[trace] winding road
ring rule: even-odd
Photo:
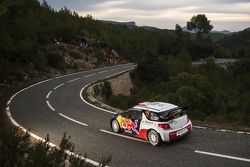
[[[201,127],[194,128],[192,133],[184,138],[167,144],[163,144],[159,147],[154,147],[145,141],[120,135],[116,135],[111,131],[109,121],[113,113],[101,110],[86,103],[80,95],[86,85],[96,81],[134,68],[135,64],[125,64],[123,65],[113,66],[75,73],[47,80],[36,84],[24,89],[13,96],[8,103],[6,110],[9,117],[16,126],[21,126],[26,129],[30,129],[32,133],[38,136],[44,137],[49,134],[52,143],[58,145],[64,132],[71,136],[71,140],[75,144],[76,152],[82,154],[87,153],[91,162],[96,162],[100,161],[102,156],[112,155],[112,162],[108,165],[117,167],[130,166],[141,166],[188,167],[200,166],[205,167],[215,166],[226,167],[250,167],[250,134],[234,133],[205,129]]]

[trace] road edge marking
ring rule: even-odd
[[[88,102],[83,98],[82,94],[85,88],[92,84],[93,83],[90,83],[86,85],[81,89],[80,93],[80,97],[83,102],[97,109],[108,113],[115,114],[115,112],[110,111],[96,106]]]
[[[15,126],[19,128],[25,133],[27,133],[32,137],[39,141],[45,142],[45,140],[37,135],[29,131],[20,125],[15,121],[11,115],[11,113],[9,109],[10,108],[6,108],[6,112],[9,119]],[[84,157],[80,155],[73,152],[71,152],[67,150],[65,150],[65,153],[69,155],[69,156],[73,155],[73,156],[81,158],[81,159],[86,161],[86,162],[94,165],[95,166],[99,166],[100,164],[100,163]],[[51,147],[58,149],[60,149],[59,146],[56,145],[50,142],[48,142],[48,145]]]
[[[49,97],[52,92],[51,90],[46,96],[47,99],[49,99]]]
[[[84,126],[89,126],[86,124],[71,118],[61,113],[58,113],[59,115],[71,121]]]
[[[86,87],[90,86],[90,85],[94,83],[90,83],[86,85],[81,89],[80,93],[80,97],[82,100],[82,101],[91,106],[102,111],[113,114],[116,114],[116,112],[112,112],[112,111],[101,108],[92,104],[88,102],[83,98],[82,93]],[[229,130],[219,129],[215,129],[207,127],[199,126],[193,126],[193,128],[207,130],[207,129],[211,129],[216,131],[227,132],[238,134],[241,134],[250,135],[250,132],[245,132],[237,131]],[[120,74],[125,72],[133,70],[134,68],[127,70],[117,73],[111,75],[104,78],[104,79],[108,79],[109,78]],[[120,68],[116,68],[114,69],[109,70],[112,71]]]
[[[46,102],[48,106],[51,110],[55,111],[55,108],[52,107],[48,100],[46,100]]]
[[[200,129],[207,129],[207,127],[199,126],[193,126],[193,128]]]
[[[90,83],[86,85],[81,89],[79,94],[82,101],[87,104],[99,110],[112,114],[116,114],[116,112],[115,112],[101,108],[94,105],[88,102],[83,98],[82,94],[85,88],[91,85],[93,83]],[[108,76],[103,79],[105,79],[118,75],[125,72],[133,70],[134,68],[131,69],[122,71]]]
[[[29,131],[17,123],[12,116],[10,110],[10,106],[11,102],[15,96],[16,96],[20,93],[26,90],[42,83],[44,83],[54,79],[56,79],[73,75],[75,75],[86,72],[87,71],[79,71],[81,72],[71,73],[73,74],[68,74],[52,78],[44,80],[29,86],[20,90],[10,97],[10,98],[7,103],[6,110],[6,114],[9,119],[12,123],[12,124],[21,129],[24,133],[28,133],[30,136],[39,141],[45,142],[46,141],[42,138]],[[65,150],[65,151],[68,155],[72,155],[76,157],[79,157],[84,160],[88,163],[93,164],[95,166],[99,166],[100,164],[100,163],[87,158],[85,158],[82,156],[81,156],[78,154]],[[49,141],[49,146],[52,147],[58,148],[60,147],[56,145],[50,142]],[[87,70],[89,71],[93,71],[98,69],[93,69],[95,70]]]
[[[70,83],[73,82],[82,78],[79,77],[68,81],[66,82]]]
[[[133,140],[143,142],[148,143],[148,141],[136,138],[128,136],[127,136],[113,132],[102,129],[100,129],[100,131],[106,133],[117,136],[122,137],[124,138]]]
[[[64,85],[66,83],[63,83],[53,88],[55,90]]]
[[[226,155],[215,153],[208,152],[196,150],[194,152],[196,153],[208,155],[213,156],[224,158],[235,160],[241,161],[250,162],[250,159],[249,159],[238,157]]]

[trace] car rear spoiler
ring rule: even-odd
[[[186,113],[188,111],[188,107],[184,106],[185,107],[178,107],[168,110],[164,112],[160,115],[161,118],[166,119],[177,114],[182,113]]]

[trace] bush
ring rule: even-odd
[[[0,161],[2,167],[11,167],[15,166],[22,167],[46,167],[44,166],[53,167],[64,167],[66,163],[70,163],[72,167],[79,167],[92,166],[79,157],[72,156],[68,156],[65,151],[66,150],[73,152],[74,150],[74,144],[70,140],[70,136],[67,136],[65,132],[59,146],[61,149],[53,148],[49,147],[49,135],[45,138],[45,142],[40,141],[34,145],[30,141],[28,133],[21,133],[16,129],[8,129],[8,130],[1,128],[0,131]],[[111,156],[104,158],[103,157],[100,166],[104,166],[111,161]],[[87,158],[87,156],[85,153],[84,157]]]
[[[110,100],[109,99],[112,95],[112,91],[110,82],[109,81],[105,81],[102,87],[102,95],[106,100]]]
[[[48,64],[54,67],[58,68],[62,68],[66,65],[65,64],[63,57],[60,52],[56,51],[58,52],[48,52],[47,54]]]
[[[73,50],[69,52],[69,55],[74,58],[77,59],[82,59],[83,58],[82,54],[78,51]]]
[[[37,53],[34,57],[33,60],[34,58],[33,62],[34,60],[35,67],[39,70],[44,70],[45,66],[47,63],[47,61],[45,57],[43,52],[41,51],[37,51]]]
[[[1,53],[0,55],[0,81],[5,79],[10,75],[8,74],[13,73],[14,69],[12,68],[10,68],[14,65],[7,60],[1,57]]]
[[[109,104],[113,106],[114,107],[125,110],[129,108],[127,98],[125,96],[121,95],[116,95],[118,96],[111,96],[109,100]]]

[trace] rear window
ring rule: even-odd
[[[188,107],[180,107],[176,108],[173,109],[169,110],[168,110],[159,114],[159,118],[163,121],[167,121],[178,118],[186,114],[187,108]]]
[[[161,122],[165,122],[170,120],[178,118],[186,114],[187,108],[185,107],[179,107],[169,110],[159,113],[157,113],[150,111],[145,110],[143,111],[148,120]]]

